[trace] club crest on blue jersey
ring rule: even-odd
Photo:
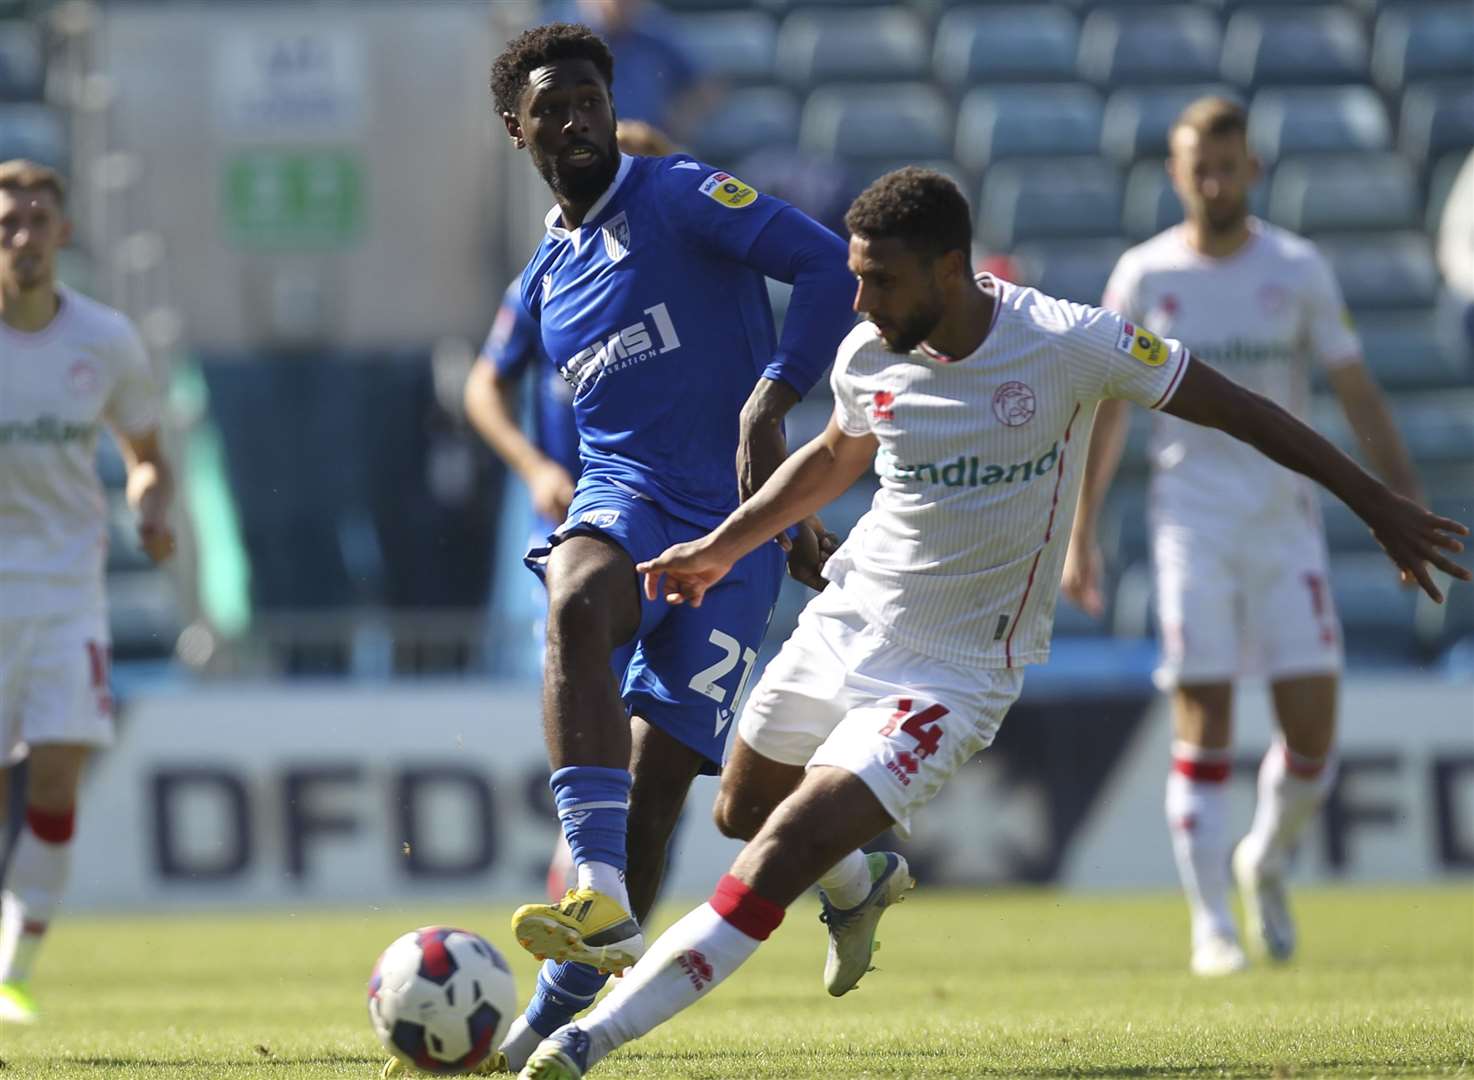
[[[628,254],[631,240],[630,228],[626,214],[622,211],[613,217],[601,227],[601,232],[604,248],[611,262],[618,262]]]

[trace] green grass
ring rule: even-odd
[[[827,998],[821,987],[823,942],[813,903],[803,903],[749,965],[705,1002],[598,1067],[594,1077],[1061,1077],[1474,1076],[1474,891],[1447,888],[1392,891],[1307,891],[1299,897],[1304,946],[1295,965],[1215,982],[1186,974],[1186,914],[1176,896],[1067,895],[1048,892],[969,894],[920,891],[881,925],[880,969],[840,1002]],[[70,919],[59,922],[33,985],[47,1017],[36,1029],[0,1029],[3,1076],[123,1080],[372,1077],[382,1059],[366,1020],[362,988],[376,952],[398,933],[421,923],[452,922],[479,929],[502,948],[509,946],[505,910],[423,910],[168,919]],[[523,992],[532,987],[533,960],[512,956]]]

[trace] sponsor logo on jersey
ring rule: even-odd
[[[1167,358],[1167,349],[1161,339],[1143,327],[1129,322],[1123,322],[1117,345],[1119,350],[1131,356],[1142,363],[1152,367],[1161,366]]]
[[[1282,341],[1256,341],[1239,338],[1234,338],[1220,344],[1210,344],[1204,347],[1195,344],[1192,351],[1196,357],[1217,365],[1227,366],[1238,365],[1254,365],[1272,362],[1293,362],[1297,357],[1297,350],[1290,343]]]
[[[601,234],[605,250],[611,262],[618,262],[629,253],[631,234],[626,212],[621,211],[601,227]]]
[[[1023,382],[1010,381],[1001,385],[995,393],[992,403],[993,412],[999,421],[1007,426],[1016,427],[1026,424],[1034,417],[1037,406],[1036,398],[1033,390]]]
[[[756,190],[729,174],[718,171],[705,179],[700,186],[700,192],[727,208],[737,209],[745,207],[753,203],[757,196]]]
[[[877,390],[872,397],[871,411],[874,421],[894,421],[894,402],[895,398],[892,392],[884,390]]]
[[[95,365],[88,361],[78,359],[68,368],[68,383],[73,392],[80,396],[88,395],[96,391],[100,384],[100,375]]]
[[[0,423],[0,446],[16,443],[26,443],[58,445],[91,440],[97,435],[100,425],[96,422],[82,422],[66,421],[51,415],[43,415],[32,420]]]
[[[624,327],[598,342],[581,350],[563,364],[561,369],[565,378],[574,389],[575,395],[583,393],[606,374],[624,369],[680,348],[681,343],[666,305],[661,303],[643,311],[647,318]]]
[[[1006,465],[987,463],[977,456],[960,456],[950,462],[909,465],[899,463],[891,452],[883,448],[876,456],[875,471],[880,477],[901,483],[920,482],[948,487],[975,487],[1028,482],[1055,470],[1059,460],[1059,443],[1055,442],[1049,451],[1034,459]]]

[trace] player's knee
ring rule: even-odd
[[[743,840],[752,840],[766,819],[766,808],[757,806],[750,801],[723,792],[718,796],[713,809],[714,821],[719,831],[726,837]]]

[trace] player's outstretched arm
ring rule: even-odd
[[[1062,577],[1061,589],[1065,597],[1092,617],[1099,618],[1104,612],[1104,599],[1102,591],[1103,564],[1097,536],[1099,514],[1121,458],[1130,422],[1129,402],[1119,399],[1106,399],[1098,405],[1089,446],[1076,518],[1073,526]]]
[[[1445,554],[1461,552],[1464,547],[1456,537],[1470,534],[1466,525],[1435,515],[1386,487],[1311,428],[1273,402],[1235,383],[1195,357],[1163,411],[1191,422],[1219,429],[1245,442],[1277,462],[1322,484],[1361,517],[1405,580],[1415,580],[1434,600],[1442,602],[1443,596],[1429,574],[1430,565],[1466,582],[1472,573]]]
[[[639,564],[636,570],[644,576],[646,596],[659,599],[662,575],[670,579],[664,596],[672,605],[687,602],[699,607],[707,589],[722,579],[736,561],[790,526],[810,516],[848,489],[871,466],[877,445],[873,435],[851,436],[843,433],[832,417],[825,431],[788,458],[756,493],[711,533],[695,541],[671,547],[656,558]]]
[[[1398,430],[1385,396],[1363,362],[1354,362],[1330,368],[1327,373],[1329,384],[1339,400],[1357,442],[1384,482],[1396,492],[1415,501],[1421,500],[1423,493],[1407,447]]]

